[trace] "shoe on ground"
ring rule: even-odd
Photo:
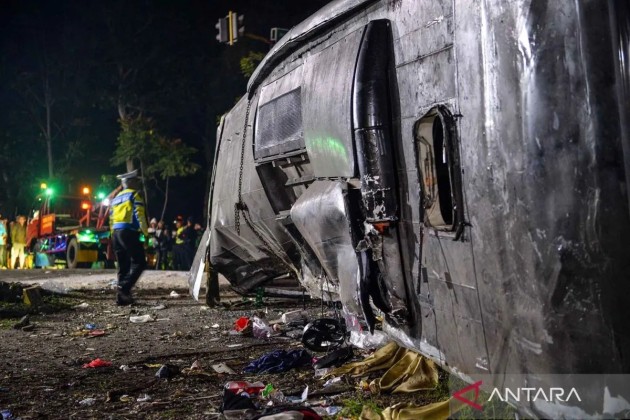
[[[127,306],[132,305],[136,302],[135,301],[131,295],[132,294],[122,292],[118,292],[117,296],[116,303],[119,306]]]

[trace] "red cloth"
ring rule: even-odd
[[[97,358],[90,362],[83,365],[82,367],[85,368],[90,368],[107,367],[112,366],[112,363],[108,361],[103,360],[99,358]]]

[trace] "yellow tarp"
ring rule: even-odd
[[[465,404],[455,399],[451,398],[445,401],[430,404],[423,406],[419,406],[409,403],[401,403],[385,408],[380,416],[367,406],[364,407],[359,420],[446,420],[462,408]]]
[[[387,369],[383,376],[371,382],[370,388],[373,393],[379,393],[383,391],[392,391],[396,393],[406,393],[435,388],[438,381],[438,370],[434,362],[415,352],[398,346],[395,342],[391,342],[362,361],[347,364],[330,372],[327,376],[339,376],[345,374],[360,376],[370,372]]]

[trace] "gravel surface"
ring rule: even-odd
[[[12,328],[19,319],[17,312],[12,318],[0,319],[0,411],[8,410],[13,416],[23,418],[149,418],[218,418],[223,386],[229,380],[261,381],[283,391],[284,395],[299,395],[308,384],[310,395],[323,390],[323,381],[315,376],[312,368],[295,369],[281,374],[254,375],[242,373],[242,369],[252,360],[276,349],[303,349],[300,341],[286,336],[258,339],[231,332],[235,320],[242,316],[260,315],[271,321],[279,319],[284,312],[306,309],[310,319],[333,314],[318,301],[307,301],[265,298],[263,304],[257,306],[253,300],[246,301],[232,293],[222,293],[222,302],[233,304],[228,308],[210,308],[191,299],[184,288],[148,288],[146,284],[137,290],[138,305],[131,307],[119,307],[114,304],[114,292],[106,281],[103,287],[71,292],[61,298],[55,297],[52,313],[33,313],[27,331]],[[343,378],[337,391],[308,400],[311,405],[341,405],[349,398],[360,408],[365,398],[382,408],[400,401],[425,402],[433,397],[421,394],[397,396],[372,396],[356,389],[360,379]],[[190,367],[196,361],[202,365],[202,371],[179,374],[168,380],[155,378],[161,364],[172,364],[181,370]],[[217,363],[224,363],[234,370],[234,374],[215,373],[211,366]],[[98,358],[112,363],[111,367],[89,368],[81,367]],[[155,320],[147,323],[131,323],[129,317],[149,315]],[[355,351],[356,359],[362,359],[368,352]],[[29,274],[24,273],[21,281],[29,284]],[[90,336],[88,328],[104,331]],[[82,274],[60,272],[67,278]],[[179,298],[170,297],[172,290],[180,294]]]

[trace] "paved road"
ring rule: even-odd
[[[45,289],[58,292],[67,292],[72,290],[85,289],[89,290],[109,288],[116,279],[116,270],[100,269],[95,270],[89,269],[33,269],[31,270],[0,270],[0,281],[11,282],[19,282],[29,284],[39,284]],[[187,277],[189,272],[177,271],[164,271],[146,270],[135,287],[142,289],[169,288],[188,288]],[[227,285],[228,281],[221,277],[220,285]]]

